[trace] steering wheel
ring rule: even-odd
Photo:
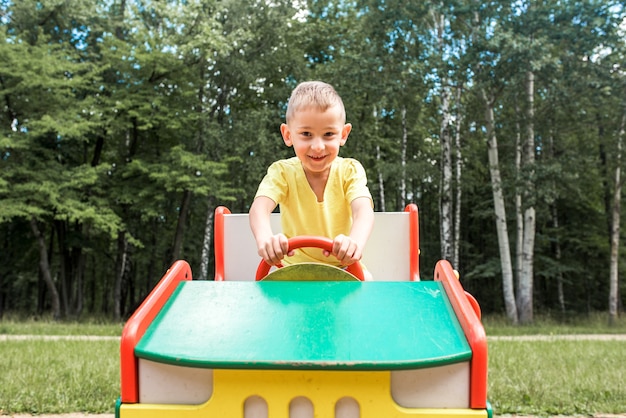
[[[330,239],[325,237],[311,236],[299,236],[288,239],[289,247],[289,251],[300,248],[310,247],[319,248],[330,252],[332,249],[333,241]],[[362,268],[360,262],[356,262],[347,267],[346,271],[356,277],[360,281],[364,281],[364,277]],[[256,276],[256,281],[262,280],[269,272],[272,266],[263,260],[261,260],[257,269]]]

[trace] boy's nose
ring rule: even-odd
[[[315,150],[319,150],[323,149],[324,145],[323,144],[323,140],[320,138],[318,137],[314,139],[311,145],[311,148]]]

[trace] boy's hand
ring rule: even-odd
[[[266,240],[258,243],[258,253],[269,265],[278,265],[285,256],[292,256],[295,251],[288,251],[288,238],[282,233],[271,236]]]
[[[362,256],[362,251],[357,242],[352,239],[348,236],[341,234],[333,239],[332,252],[324,251],[324,255],[328,256],[332,253],[341,263],[343,265],[348,266],[360,260]]]

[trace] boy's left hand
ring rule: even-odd
[[[341,263],[343,265],[348,266],[360,260],[362,256],[362,251],[358,244],[348,236],[341,234],[333,239],[332,252],[324,251],[324,255],[328,256],[332,253]]]

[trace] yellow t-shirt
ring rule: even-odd
[[[352,223],[351,201],[360,197],[366,197],[372,200],[371,194],[367,186],[367,179],[365,171],[361,164],[355,159],[338,157],[332,163],[322,202],[318,202],[315,194],[308,182],[301,163],[297,156],[288,159],[276,161],[269,167],[266,175],[261,182],[255,197],[262,196],[270,198],[280,206],[282,233],[289,238],[300,235],[312,235],[333,238],[340,234],[349,235]],[[333,256],[325,257],[320,249],[310,248],[298,249],[293,257],[287,257],[282,261],[285,265],[311,261],[331,264],[339,266],[340,264]]]

